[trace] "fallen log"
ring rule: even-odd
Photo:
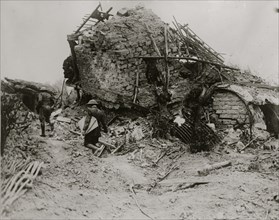
[[[208,165],[204,168],[200,170],[197,171],[199,175],[208,175],[210,171],[224,167],[230,166],[231,165],[231,161],[223,161],[225,162],[216,163],[212,165]]]

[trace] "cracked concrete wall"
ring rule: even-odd
[[[142,59],[134,58],[138,56],[158,56],[153,47],[145,25],[147,24],[160,51],[162,56],[164,53],[164,22],[150,10],[140,7],[133,9],[127,10],[126,16],[120,16],[116,15],[109,20],[84,31],[79,39],[83,42],[76,46],[75,50],[77,58],[77,63],[80,74],[82,89],[87,93],[100,100],[107,108],[117,108],[121,106],[125,106],[133,100],[134,88],[137,70],[139,73],[139,89],[138,96],[139,104],[145,107],[149,107],[157,104],[152,85],[148,84],[146,77],[146,63]],[[178,61],[171,61],[170,65],[170,91],[173,95],[173,101],[182,100],[183,96],[189,85],[189,81],[179,76],[179,72],[183,65]],[[178,49],[175,44],[169,41],[169,55],[174,57]],[[159,61],[157,67],[165,75],[165,66],[163,61]]]

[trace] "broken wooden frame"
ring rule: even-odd
[[[100,22],[106,20],[108,20],[110,16],[114,16],[113,15],[108,13],[112,10],[112,7],[111,7],[105,12],[99,11],[99,8],[101,8],[101,4],[99,2],[99,4],[93,12],[85,19],[84,20],[84,21],[75,32],[76,35],[91,18],[98,20],[95,22],[96,21],[91,21],[96,23],[93,24],[96,25]]]
[[[74,48],[77,44],[75,41],[76,41],[79,35],[81,29],[85,26],[87,22],[94,22],[93,26],[98,24],[99,22],[103,22],[104,20],[108,20],[110,16],[114,16],[113,15],[108,13],[112,10],[112,7],[111,7],[105,12],[99,11],[99,8],[103,8],[102,7],[100,3],[99,4],[94,10],[84,21],[78,28],[74,33],[73,35],[69,35],[67,36],[67,40],[69,44],[71,52],[72,58],[72,62],[74,73],[73,82],[71,83],[75,83],[79,81],[80,80],[79,75],[79,71],[77,65],[77,61],[76,54]],[[98,21],[91,20],[89,19],[95,19]]]
[[[223,61],[223,57],[218,53],[211,47],[200,38],[197,35],[193,30],[188,27],[188,23],[187,25],[182,25],[177,22],[175,18],[173,16],[174,20],[173,24],[176,30],[172,29],[178,36],[185,45],[186,53],[187,55],[191,54],[189,53],[190,49],[192,49],[200,59],[205,59],[211,61],[217,62],[217,63],[221,64],[225,61]]]

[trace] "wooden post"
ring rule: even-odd
[[[75,82],[79,80],[79,71],[77,65],[77,60],[74,48],[76,44],[75,41],[71,40],[68,39],[68,44],[69,42],[72,58],[72,62],[74,73],[73,82]]]
[[[168,35],[167,37],[168,29],[168,24],[165,24],[164,30],[165,46],[165,58],[166,68],[165,83],[165,87],[166,91],[168,91],[169,81],[169,73],[168,58]]]
[[[138,91],[139,83],[139,64],[138,62],[136,74],[135,87],[134,96],[133,103],[136,103]]]
[[[175,22],[173,22],[173,24],[177,30],[179,34],[177,35],[181,38],[182,38],[183,41],[185,41],[186,49],[187,56],[191,55],[190,54],[188,48],[188,43],[186,39],[185,39],[181,30],[178,23],[177,22],[175,18],[176,17],[173,17]]]
[[[152,42],[153,46],[155,50],[159,57],[160,55],[161,57],[161,54],[159,50],[153,37],[152,38],[152,33],[149,28],[147,24],[145,23],[146,28],[149,36]]]

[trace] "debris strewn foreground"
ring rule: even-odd
[[[108,117],[107,123],[110,129],[109,133],[103,135],[100,141],[103,150],[97,156],[83,146],[83,138],[77,122],[86,114],[82,102],[78,105],[65,99],[63,90],[60,94],[45,86],[20,80],[7,79],[2,83],[1,104],[1,138],[5,130],[5,147],[1,162],[1,213],[4,217],[29,219],[46,218],[57,218],[150,219],[231,219],[276,219],[279,214],[278,203],[278,132],[278,88],[267,85],[259,78],[224,65],[222,57],[199,39],[189,27],[181,25],[174,20],[174,28],[168,28],[153,12],[140,7],[133,9],[123,9],[114,16],[110,15],[95,25],[84,26],[68,38],[74,57],[67,65],[79,71],[66,76],[69,81],[66,85],[74,84],[80,86],[84,97],[96,98],[101,104]],[[53,94],[57,101],[56,110],[52,115],[55,121],[55,135],[51,137],[40,137],[40,127],[35,106],[38,94],[43,91]],[[182,59],[171,59],[178,56],[191,58],[186,61]],[[165,33],[169,34],[166,42]],[[168,53],[165,52],[167,42]]]

